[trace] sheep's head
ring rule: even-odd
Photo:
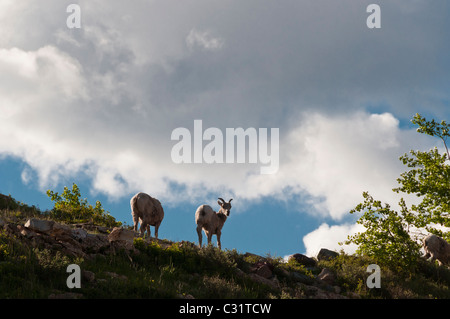
[[[229,216],[231,208],[232,207],[230,202],[233,200],[231,199],[227,202],[222,199],[223,198],[218,198],[218,203],[221,208],[221,211],[228,216]]]

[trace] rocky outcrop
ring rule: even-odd
[[[317,256],[317,258],[319,261],[324,260],[329,260],[338,257],[339,255],[337,252],[329,250],[325,248],[322,248],[319,252]]]
[[[265,261],[259,261],[250,268],[251,273],[255,273],[257,275],[264,278],[269,279],[273,277],[273,272],[274,266],[271,264]]]
[[[261,276],[255,273],[252,273],[248,274],[238,268],[236,268],[236,272],[235,272],[237,276],[243,278],[247,278],[255,282],[266,285],[273,289],[277,289],[279,288],[279,284],[276,278],[270,279]]]
[[[124,248],[128,250],[134,250],[134,243],[133,245],[134,238],[136,233],[134,231],[122,228],[123,227],[115,227],[107,237],[109,242],[115,247]]]
[[[31,218],[24,225],[4,222],[1,224],[8,231],[29,240],[30,245],[37,247],[43,247],[49,249],[57,249],[68,255],[79,257],[87,258],[99,253],[104,253],[119,248],[130,250],[134,250],[133,241],[135,233],[133,231],[121,228],[108,229],[99,226],[95,227],[91,224],[82,224],[68,225],[55,222],[51,220]],[[87,230],[92,230],[97,233],[92,233]]]
[[[108,236],[108,240],[111,242],[120,241],[122,241],[133,244],[134,236],[135,238],[135,233],[134,231],[125,229],[121,227],[115,227]]]
[[[280,289],[280,281],[287,280],[296,284],[301,290],[303,294],[301,298],[322,299],[340,299],[357,298],[360,296],[352,295],[342,294],[342,289],[336,283],[337,279],[335,273],[331,270],[327,268],[321,269],[318,265],[318,260],[328,260],[336,257],[340,254],[324,248],[319,253],[318,258],[311,258],[299,253],[288,256],[288,260],[294,260],[298,263],[304,266],[309,273],[304,273],[293,270],[290,271],[279,267],[276,271],[274,266],[269,259],[247,252],[244,256],[253,261],[247,273],[240,269],[236,269],[236,276],[249,279],[260,284],[264,284],[275,290]],[[311,271],[319,274],[314,276]]]
[[[324,267],[317,277],[317,279],[318,279],[325,283],[329,285],[334,285],[335,283],[336,277],[334,273],[329,269]]]
[[[289,259],[293,259],[300,264],[301,264],[307,267],[314,267],[317,265],[317,261],[312,258],[306,256],[302,254],[297,253],[290,256],[289,255]]]
[[[45,220],[33,218],[27,221],[24,226],[28,229],[30,230],[37,231],[43,233],[47,233],[52,230],[55,223],[54,221],[49,220]]]

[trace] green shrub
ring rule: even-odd
[[[114,217],[109,214],[109,212],[105,211],[100,201],[96,201],[95,207],[89,204],[86,199],[81,199],[81,195],[80,190],[74,182],[70,191],[68,187],[64,187],[64,190],[62,194],[48,190],[47,194],[54,203],[54,208],[50,213],[50,217],[55,220],[71,223],[76,223],[91,222],[97,225],[112,227],[120,226],[122,223],[116,221]]]

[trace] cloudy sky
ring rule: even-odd
[[[375,1],[381,7],[381,29],[367,28],[367,6],[374,1],[333,0],[231,1],[122,1],[0,0],[0,192],[45,209],[53,207],[45,193],[48,188],[57,191],[76,182],[90,202],[100,199],[105,207],[116,219],[132,224],[128,200],[138,191],[143,191],[161,200],[167,214],[159,231],[162,238],[197,241],[194,220],[195,207],[206,202],[218,210],[217,197],[233,198],[231,215],[223,229],[222,244],[224,248],[281,256],[298,252],[314,256],[321,247],[339,249],[337,243],[359,229],[349,211],[362,201],[362,191],[368,191],[376,198],[394,205],[399,198],[391,191],[404,168],[397,158],[411,149],[428,149],[439,145],[439,141],[419,135],[409,122],[416,112],[439,121],[450,116],[449,1],[443,0]],[[171,138],[174,129],[185,128],[194,136],[194,120],[201,120],[203,129],[216,128],[225,134],[227,128],[278,128],[279,167],[275,174],[261,174],[262,158],[256,163],[176,163],[171,155],[176,141]],[[81,28],[69,28],[67,6],[78,3],[81,13]]]

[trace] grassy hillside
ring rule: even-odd
[[[17,202],[13,198],[0,195],[0,298],[197,298],[272,298],[279,299],[302,298],[321,298],[325,299],[350,298],[450,298],[450,270],[425,261],[421,262],[419,269],[414,273],[398,272],[385,267],[381,268],[381,288],[368,289],[366,282],[368,275],[367,266],[373,262],[368,258],[342,254],[329,260],[314,260],[312,264],[290,259],[287,263],[278,257],[257,255],[230,250],[221,251],[213,247],[198,249],[194,243],[163,240],[152,240],[135,237],[132,247],[109,244],[101,246],[82,245],[72,238],[58,238],[58,235],[33,232],[24,226],[30,218],[54,220],[59,224],[64,224],[64,218],[55,218],[55,212],[43,212],[32,206]],[[71,220],[64,226],[73,229],[84,227],[91,236],[99,239],[106,238],[113,228],[108,226],[97,227],[93,222],[75,223]],[[66,267],[71,264],[79,265],[82,273],[81,288],[68,288],[66,282],[69,274]],[[82,248],[76,250],[68,248],[77,246]]]

